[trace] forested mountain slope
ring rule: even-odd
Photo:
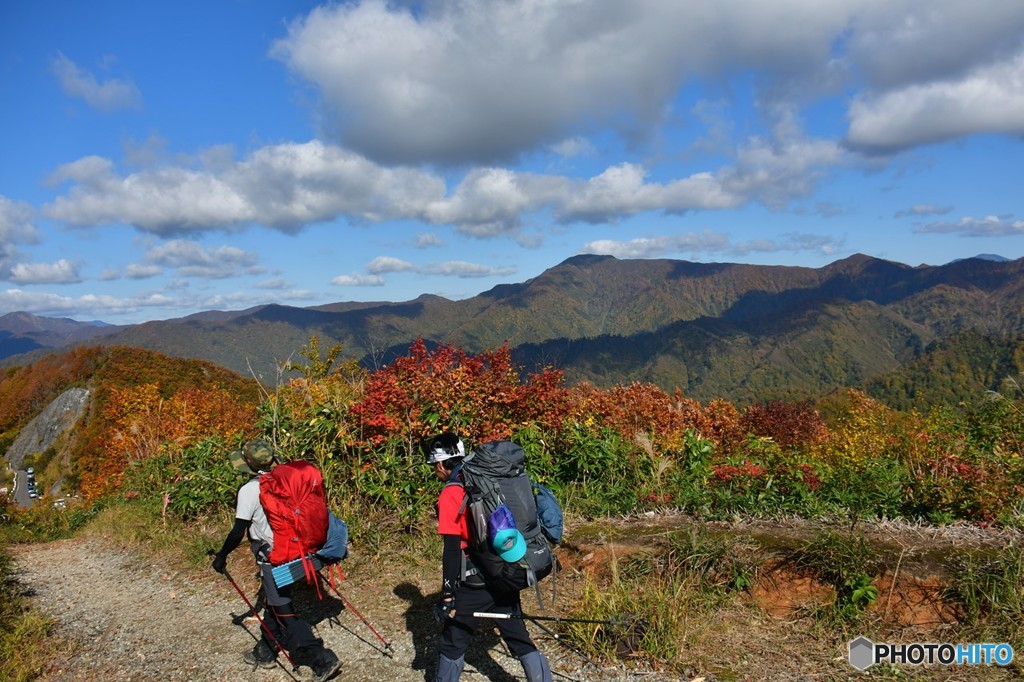
[[[602,385],[641,380],[704,399],[716,397],[739,401],[822,393],[841,385],[859,385],[899,368],[918,357],[930,344],[967,330],[992,338],[994,343],[1021,338],[1024,331],[1024,262],[970,258],[942,266],[910,266],[856,254],[819,269],[667,260],[621,260],[608,256],[576,256],[523,283],[500,286],[460,302],[426,294],[410,302],[339,303],[307,309],[270,305],[234,312],[211,311],[184,318],[129,326],[95,340],[156,350],[173,356],[201,358],[272,382],[279,363],[291,357],[314,335],[324,349],[341,342],[347,355],[372,368],[404,353],[417,337],[431,344],[450,343],[474,353],[508,343],[527,370],[546,365],[562,367],[571,381],[586,380]]]

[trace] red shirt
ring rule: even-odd
[[[461,514],[459,512],[465,498],[464,488],[460,485],[446,485],[443,489],[437,502],[438,534],[443,535],[458,535],[462,541],[462,547],[466,549],[470,538],[467,517],[464,509]]]

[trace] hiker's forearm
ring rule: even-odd
[[[244,538],[250,524],[251,523],[242,519],[236,518],[234,525],[225,540],[219,554],[225,557],[238,547],[241,542]]]
[[[453,594],[461,580],[462,558],[461,538],[456,535],[443,535],[444,545],[442,559],[442,594],[447,595]]]

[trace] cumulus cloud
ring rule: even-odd
[[[392,257],[381,256],[374,259],[367,265],[367,270],[373,274],[382,274],[394,272],[403,272],[416,271],[418,267],[407,261]]]
[[[8,289],[0,293],[0,313],[23,311],[35,314],[60,316],[69,315],[98,317],[108,315],[129,313],[137,311],[141,305],[137,301],[103,295],[86,294],[78,297],[64,296],[48,292],[30,292],[19,289]]]
[[[142,95],[131,80],[109,79],[101,82],[94,74],[82,68],[62,54],[58,54],[51,62],[51,70],[57,78],[62,90],[70,96],[81,99],[94,108],[104,111],[111,111],[129,108],[141,108]]]
[[[876,95],[863,95],[851,103],[848,142],[852,147],[870,152],[889,153],[910,147],[981,133],[1007,133],[1024,134],[1024,51],[1020,51],[1010,59],[981,67],[958,78],[918,83]]]
[[[23,311],[45,316],[71,316],[77,319],[103,319],[107,321],[122,317],[134,317],[141,311],[148,309],[162,309],[166,311],[187,311],[221,309],[242,309],[266,303],[265,294],[242,291],[208,294],[190,294],[184,289],[179,289],[173,296],[171,287],[165,290],[145,291],[130,297],[120,297],[103,294],[86,294],[74,297],[61,295],[50,292],[32,292],[14,288],[0,291],[0,314],[17,311]],[[301,289],[281,292],[276,297],[281,301],[303,301],[312,299],[312,293]]]
[[[51,183],[73,182],[68,192],[43,208],[44,216],[75,226],[90,226],[127,222],[142,231],[169,237],[182,236],[208,230],[238,230],[254,223],[293,233],[307,224],[332,220],[342,215],[354,220],[378,221],[415,215],[421,206],[444,195],[444,180],[417,169],[386,169],[348,151],[316,141],[304,143],[292,143],[262,147],[244,160],[225,166],[221,158],[216,167],[205,167],[197,160],[198,167],[165,166],[120,176],[109,159],[87,157],[60,167],[50,176]]]
[[[159,265],[145,264],[129,264],[125,269],[124,276],[130,279],[145,279],[157,276],[162,273],[162,269]]]
[[[915,228],[915,233],[928,234],[954,234],[964,237],[1019,237],[1024,236],[1024,220],[1015,220],[1010,216],[987,216],[982,218],[972,217],[964,217],[957,221],[937,221],[924,224]]]
[[[32,223],[34,212],[33,208],[27,203],[12,200],[0,194],[0,242],[7,244],[18,243],[34,243],[38,241],[39,233],[37,229]]]
[[[809,191],[829,167],[850,162],[845,152],[833,142],[804,137],[794,126],[779,126],[771,138],[752,138],[736,150],[736,165],[664,182],[650,182],[646,166],[624,162],[585,179],[491,167],[470,169],[449,193],[441,176],[413,168],[386,168],[350,152],[318,141],[263,147],[243,161],[214,168],[161,167],[120,176],[111,160],[88,156],[60,167],[49,177],[52,184],[71,182],[68,192],[43,208],[44,216],[76,226],[128,223],[142,231],[170,238],[210,230],[238,230],[253,222],[291,233],[310,223],[343,219],[367,223],[404,219],[453,225],[459,233],[478,238],[509,236],[519,239],[524,215],[550,209],[559,221],[605,222],[647,211],[679,213],[694,209],[724,209],[759,200],[775,208]]]
[[[20,244],[36,243],[39,239],[39,230],[31,223],[35,211],[28,204],[11,200],[4,196],[0,195],[0,279],[10,279],[11,269],[21,257],[15,245]]]
[[[216,279],[231,277],[241,273],[259,273],[258,258],[255,254],[236,247],[224,246],[208,249],[193,241],[181,240],[172,240],[148,249],[145,256],[146,260],[155,265],[175,269],[179,275]]]
[[[411,7],[379,0],[323,6],[291,25],[287,36],[275,44],[272,54],[320,90],[327,128],[347,146],[383,163],[489,163],[512,160],[525,151],[551,146],[601,127],[613,127],[630,139],[663,121],[678,88],[690,77],[719,75],[737,68],[801,70],[827,62],[832,43],[849,24],[850,8],[807,0],[779,3],[652,0],[628,4],[616,0],[482,3],[438,2]]]
[[[895,90],[917,83],[958,79],[983,66],[1001,61],[1021,48],[1021,37],[1024,33],[1024,5],[1014,0],[977,0],[967,3],[957,0],[930,0],[924,3],[913,0],[894,0],[880,3],[849,3],[852,10],[848,44],[848,58],[865,78],[870,89],[878,91]]]
[[[61,259],[53,263],[18,263],[11,268],[9,280],[18,284],[37,284],[78,283],[82,281],[79,275],[77,265],[66,259]]]

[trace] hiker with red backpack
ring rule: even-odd
[[[497,508],[486,511],[494,523],[479,519],[472,524],[471,517],[485,513],[475,504],[484,485],[463,471],[468,461],[477,457],[484,460],[493,455],[499,460],[519,448],[508,441],[483,444],[467,459],[463,443],[456,434],[447,432],[429,441],[426,447],[428,460],[436,477],[446,483],[437,502],[438,532],[443,538],[442,573],[442,595],[434,610],[435,618],[442,626],[435,682],[457,682],[461,675],[471,638],[482,623],[475,613],[506,614],[513,617],[493,621],[511,653],[521,661],[528,682],[551,682],[552,677],[548,662],[532,641],[521,616],[520,590],[536,582],[551,570],[550,546],[541,576],[527,562],[528,551],[543,553],[532,532],[538,525],[536,509],[529,504],[528,495],[515,492],[521,480],[503,487],[508,493]],[[515,464],[516,476],[526,473]],[[525,518],[513,518],[513,511]],[[525,535],[519,528],[528,528]]]
[[[250,440],[242,449],[231,452],[228,458],[237,470],[253,477],[238,490],[234,525],[212,563],[213,569],[227,576],[227,557],[247,536],[259,570],[266,603],[261,621],[261,638],[254,648],[243,653],[243,659],[251,665],[270,668],[275,666],[279,650],[294,666],[305,665],[311,668],[315,682],[322,682],[332,677],[339,671],[341,664],[336,654],[324,646],[322,640],[314,635],[311,625],[296,614],[293,607],[290,584],[279,586],[272,572],[275,566],[299,557],[305,563],[310,555],[326,542],[329,519],[319,471],[310,464],[300,461],[277,465],[273,449],[265,440]],[[290,494],[299,498],[295,505],[312,524],[313,531],[290,529],[283,533],[280,518],[282,510],[276,501],[282,487],[295,489]],[[273,528],[278,528],[277,539]]]

